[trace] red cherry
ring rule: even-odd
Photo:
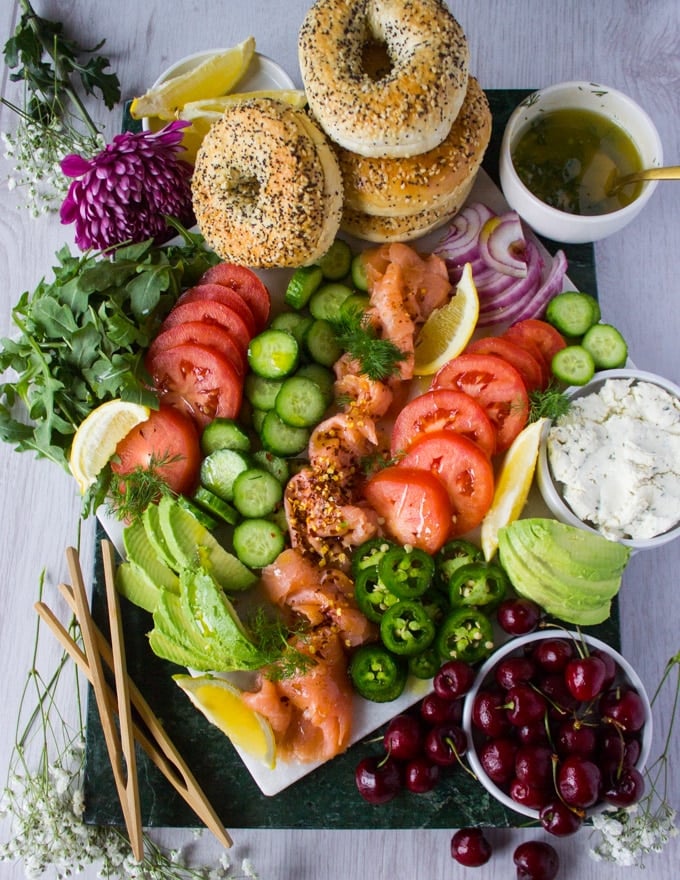
[[[559,859],[556,850],[549,844],[539,841],[527,841],[517,847],[513,855],[513,860],[516,866],[516,872],[517,880],[554,880],[558,873],[559,867]]]
[[[385,749],[393,758],[406,761],[416,757],[421,752],[423,740],[423,729],[420,720],[412,715],[401,714],[394,717],[389,723],[383,738],[383,742]]]
[[[604,694],[600,702],[600,710],[603,720],[607,723],[612,723],[620,729],[627,732],[637,732],[643,727],[645,719],[645,710],[643,702],[639,695],[633,688],[625,687],[611,690]]]
[[[581,826],[583,822],[583,816],[581,812],[572,809],[559,799],[555,799],[546,804],[539,812],[539,819],[543,828],[550,833],[556,836],[566,836],[575,833]]]
[[[370,756],[361,760],[355,769],[355,783],[360,794],[369,804],[383,804],[395,797],[402,787],[401,768],[397,762],[388,757]]]
[[[451,854],[456,861],[467,867],[478,867],[488,862],[492,854],[491,846],[481,830],[477,828],[467,828],[457,831],[453,836],[451,842]]]
[[[560,765],[557,774],[557,788],[562,799],[570,806],[584,809],[593,805],[598,799],[601,780],[601,771],[595,763],[577,755],[566,758]]]
[[[423,756],[419,756],[410,761],[406,766],[405,771],[405,785],[408,790],[414,793],[425,793],[431,791],[436,785],[440,777],[440,767]]]
[[[450,660],[443,664],[434,677],[433,682],[434,691],[444,700],[455,700],[465,694],[471,687],[474,682],[476,675],[474,668],[465,662],[458,660]]]
[[[571,694],[578,700],[585,702],[594,699],[603,689],[606,679],[606,667],[604,661],[593,655],[584,657],[574,658],[567,663],[564,673],[566,686]]]

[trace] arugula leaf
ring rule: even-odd
[[[19,332],[14,339],[0,339],[0,372],[13,371],[15,375],[0,385],[0,439],[13,444],[18,451],[32,451],[38,456],[57,461],[68,470],[68,454],[74,432],[86,416],[101,403],[117,397],[157,407],[157,398],[148,385],[142,356],[181,290],[192,283],[219,259],[204,247],[203,240],[193,236],[180,245],[162,248],[149,241],[122,248],[113,256],[102,251],[74,257],[66,245],[57,254],[53,281],[41,280],[33,292],[23,292],[11,313]]]

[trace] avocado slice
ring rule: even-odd
[[[192,617],[186,614],[184,607],[179,597],[167,591],[162,591],[160,598],[153,615],[154,625],[152,632],[163,636],[163,642],[169,641],[182,648],[186,656],[191,659],[186,664],[198,669],[205,670],[215,669],[220,660],[210,641],[202,636]],[[174,659],[161,654],[168,659]]]
[[[197,657],[191,650],[176,642],[169,636],[157,629],[153,629],[148,635],[149,644],[154,654],[159,657],[170,661],[184,667],[189,667],[205,671],[210,671],[210,666],[200,666],[197,662]]]
[[[147,506],[142,515],[142,521],[148,541],[159,559],[174,572],[179,572],[179,566],[177,560],[170,551],[168,545],[161,528],[159,516],[159,506],[152,503]]]
[[[129,561],[118,565],[116,572],[116,587],[118,592],[133,604],[150,612],[154,611],[160,597],[161,591],[145,571],[134,562]]]
[[[245,590],[256,582],[256,576],[232,554],[228,552],[199,521],[169,496],[163,496],[158,505],[158,519],[161,532],[170,553],[177,560],[178,570],[199,564],[207,570],[224,590],[231,591]]]
[[[123,530],[123,543],[128,561],[133,563],[147,575],[152,584],[159,588],[168,589],[179,595],[179,579],[176,573],[165,563],[149,540],[146,527],[141,519],[136,519]]]
[[[568,622],[580,625],[594,625],[607,619],[611,612],[611,601],[620,588],[622,575],[630,555],[629,548],[606,539],[596,534],[548,519],[530,518],[516,521],[499,530],[499,558],[517,592],[541,605],[548,613]]]

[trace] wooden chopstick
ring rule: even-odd
[[[128,738],[130,733],[128,725],[125,731],[125,747],[122,743],[122,733],[126,724],[125,717],[130,721],[128,701],[126,710],[124,695],[117,691],[113,696],[105,679],[91,615],[79,560],[75,548],[69,547],[66,552],[75,603],[75,614],[81,630],[92,684],[116,787],[129,837],[134,858],[139,862],[143,860],[144,850],[139,801],[134,794],[136,787],[136,765],[134,759],[134,742]],[[113,655],[113,669],[117,689],[120,684],[118,675],[125,677],[124,663],[118,650]],[[115,723],[112,696],[116,702],[121,721],[121,731],[120,735]]]
[[[224,847],[229,848],[233,842],[216,812],[187,765],[133,680],[126,675],[129,700],[146,729],[142,729],[133,719],[131,724],[134,737],[149,757],[184,800]],[[62,645],[92,683],[92,671],[87,657],[47,606],[43,603],[36,603],[36,610],[50,627]],[[100,657],[109,668],[114,669],[114,660],[112,647],[93,621],[88,611],[89,622],[88,627],[96,657]],[[62,583],[59,588],[70,609],[78,616],[78,608],[75,589]],[[104,688],[111,706],[116,706],[115,697],[109,685],[104,680]]]

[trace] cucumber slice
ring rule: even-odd
[[[360,291],[367,292],[369,286],[365,260],[364,261],[363,254],[359,253],[353,259],[351,265],[351,276],[353,285]]]
[[[253,456],[253,460],[258,466],[272,474],[282,485],[286,483],[290,476],[290,468],[287,460],[268,451],[264,450],[258,450]]]
[[[321,319],[314,321],[307,334],[305,340],[306,348],[314,361],[327,367],[331,367],[343,355],[343,350],[337,340],[337,335],[333,326],[329,321]]]
[[[591,355],[597,369],[615,369],[625,365],[628,354],[627,344],[621,333],[613,326],[609,324],[599,323],[589,329],[583,338],[581,344],[586,351]]]
[[[219,523],[210,513],[194,503],[183,495],[176,496],[176,501],[180,506],[194,517],[204,527],[212,531],[218,527]]]
[[[257,518],[266,516],[274,511],[283,498],[283,488],[281,482],[265,468],[254,467],[238,475],[234,483],[234,507],[245,517]]]
[[[349,318],[357,314],[361,317],[370,306],[370,297],[365,294],[360,294],[356,293],[349,296],[342,304],[340,308],[340,316]]]
[[[323,285],[314,293],[309,302],[309,310],[313,318],[320,320],[337,321],[340,315],[340,311],[343,303],[352,295],[352,290],[346,285],[336,282]]]
[[[247,356],[250,369],[257,375],[265,378],[274,379],[284,377],[293,372],[297,365],[299,357],[299,348],[296,338],[284,330],[270,329],[264,331],[253,338],[250,343]]]
[[[219,449],[212,453],[203,460],[200,470],[200,479],[201,485],[225,501],[233,501],[233,484],[239,473],[248,469],[251,465],[251,459],[247,454],[238,450],[226,449]]]
[[[218,449],[226,448],[246,451],[250,449],[250,438],[240,425],[232,419],[218,417],[208,424],[203,431],[201,438],[201,447],[204,457]]]
[[[295,375],[310,379],[318,385],[324,397],[327,406],[333,402],[334,398],[334,389],[335,377],[332,371],[328,368],[319,363],[312,362],[299,367]]]
[[[584,385],[593,377],[595,370],[595,365],[592,357],[586,349],[579,345],[570,345],[557,352],[552,359],[551,368],[554,375],[557,379],[569,385]]]
[[[286,289],[284,296],[285,303],[295,309],[301,309],[306,306],[311,296],[321,284],[324,276],[321,269],[317,264],[296,269],[291,277]]]
[[[285,424],[274,410],[270,410],[264,418],[260,434],[263,446],[267,450],[279,456],[286,457],[300,454],[307,446],[310,434],[309,429],[290,426]]]
[[[200,563],[225,591],[238,591],[246,589],[252,585],[256,578],[237,558],[225,550],[209,531],[205,528],[189,513],[183,509],[172,499],[166,496],[158,504],[159,522],[168,545],[183,569]]]
[[[589,294],[575,291],[568,291],[556,295],[548,304],[545,317],[562,334],[569,337],[582,337],[588,329],[599,321],[601,313],[597,300]]]
[[[261,568],[272,563],[283,550],[285,545],[284,534],[277,524],[268,519],[255,518],[242,521],[234,530],[233,541],[235,551],[239,559],[246,565],[252,568]]]
[[[285,311],[276,316],[270,323],[270,329],[282,330],[291,334],[299,341],[299,335],[304,328],[308,327],[311,323],[311,319],[306,315],[296,311]]]
[[[197,505],[205,509],[208,513],[230,525],[234,525],[239,521],[240,517],[237,510],[230,504],[206,488],[202,486],[195,491],[193,499]]]
[[[285,380],[277,396],[275,404],[275,411],[286,424],[296,427],[312,427],[320,422],[327,408],[326,399],[318,384],[311,379],[297,374]]]
[[[179,580],[177,575],[162,559],[150,541],[144,523],[142,519],[135,519],[123,531],[123,544],[127,560],[146,573],[151,583],[157,588],[167,589],[177,594],[179,593]]]
[[[341,239],[336,239],[324,256],[319,260],[318,264],[325,278],[329,280],[336,281],[345,278],[350,272],[352,260],[352,252],[348,243]]]
[[[254,373],[249,373],[246,377],[244,388],[245,396],[255,409],[266,411],[274,408],[276,397],[283,383],[283,379],[268,379],[258,376]]]

